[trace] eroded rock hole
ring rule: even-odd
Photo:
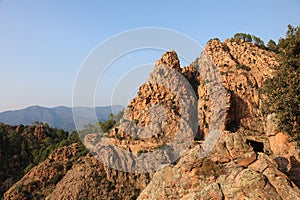
[[[264,152],[264,146],[263,142],[260,142],[252,140],[247,140],[247,143],[252,147],[255,152]]]

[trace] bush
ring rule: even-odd
[[[31,170],[34,166],[34,165],[35,164],[31,163],[23,170],[24,174],[25,174]]]
[[[265,49],[265,47],[264,42],[261,40],[262,39],[254,35],[252,35],[253,40],[255,45],[256,45],[261,48]]]
[[[245,33],[236,33],[233,38],[230,39],[231,42],[235,42],[239,43],[244,42],[251,42],[258,46],[259,47],[263,49],[265,49],[266,48],[264,43],[262,39],[254,35],[252,35]]]
[[[116,121],[112,119],[110,119],[104,122],[100,122],[98,123],[101,128],[103,131],[103,133],[106,133],[110,130],[116,125]]]
[[[278,53],[278,47],[276,43],[276,42],[271,39],[270,41],[269,39],[267,46],[268,50],[272,51],[276,53]]]
[[[49,184],[53,184],[54,185],[58,183],[63,177],[64,175],[60,173],[57,173],[57,174],[53,176],[53,178],[47,183]]]
[[[234,41],[238,43],[241,42],[252,42],[252,36],[250,34],[244,33],[236,33],[232,39],[230,40],[233,41]]]
[[[220,41],[220,39],[218,38],[214,38],[210,39],[207,43],[209,43],[214,40]]]
[[[72,168],[73,164],[71,161],[68,161],[66,164],[66,170],[70,170]]]

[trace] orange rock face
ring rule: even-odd
[[[147,82],[140,87],[136,96],[125,109],[123,121],[99,139],[97,133],[92,133],[84,138],[87,147],[104,159],[104,164],[89,155],[77,158],[76,144],[57,150],[50,155],[48,159],[33,169],[6,192],[4,199],[26,199],[26,192],[41,198],[52,199],[166,199],[300,199],[300,166],[298,152],[288,136],[283,133],[278,133],[272,114],[267,116],[262,111],[262,104],[264,97],[259,92],[265,79],[271,76],[273,70],[278,64],[274,53],[261,49],[251,43],[238,43],[227,40],[223,42],[216,40],[211,40],[206,46],[203,54],[187,67],[181,68],[177,54],[173,51],[164,53],[157,62]],[[199,154],[203,151],[205,139],[210,137],[213,129],[221,130],[220,137],[209,153],[204,157]],[[193,128],[198,131],[196,137],[203,140],[189,144],[185,151],[176,152],[182,144],[195,136],[187,134]],[[131,174],[130,169],[158,167],[154,173]],[[130,172],[124,172],[109,168],[110,164]],[[55,183],[51,182],[57,173],[62,175]],[[172,145],[172,138],[177,138],[179,146]],[[157,151],[173,147],[174,155],[168,151]],[[148,159],[142,153],[154,153],[152,157]],[[180,158],[173,160],[175,153],[180,154]],[[157,163],[160,158],[165,162]],[[72,163],[71,167],[67,167],[67,163]]]

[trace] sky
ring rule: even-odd
[[[189,37],[203,47],[210,38],[218,38],[222,40],[232,37],[236,32],[246,32],[260,37],[266,42],[270,39],[277,41],[280,37],[284,37],[289,23],[295,26],[300,26],[300,0],[256,0],[243,2],[239,0],[180,0],[166,0],[140,1],[134,0],[122,1],[113,0],[109,1],[49,0],[0,0],[0,86],[1,96],[0,111],[14,110],[34,105],[52,107],[64,105],[72,106],[74,89],[78,77],[87,60],[94,50],[110,38],[126,31],[151,27],[161,28],[175,31]],[[134,51],[129,54],[123,55],[114,60],[106,73],[93,89],[94,93],[95,105],[121,104],[125,106],[130,99],[134,96],[138,86],[146,80],[155,62],[163,52],[161,49],[146,49],[139,51]],[[115,51],[121,43],[110,47]],[[135,72],[126,78],[126,74],[135,70]],[[187,64],[184,60],[180,60],[182,64]],[[131,89],[126,91],[126,86]],[[84,93],[81,98],[85,98]],[[85,101],[81,101],[83,106]]]

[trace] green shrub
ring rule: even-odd
[[[233,41],[234,41],[238,43],[241,42],[252,42],[252,36],[250,34],[244,33],[236,33],[232,39],[230,40]]]
[[[60,173],[57,173],[57,174],[52,177],[52,178],[48,183],[48,184],[52,184],[55,185],[62,179],[64,175]]]
[[[275,113],[277,117],[278,121],[278,128],[282,131],[287,132],[295,138],[300,138],[300,70],[300,27],[293,28],[290,24],[285,38],[281,38],[278,43],[278,59],[280,63],[280,66],[276,68],[272,78],[267,79],[262,90],[263,93],[267,95],[267,100],[263,103],[265,103],[264,108],[265,108],[264,112],[269,113]]]
[[[278,53],[278,47],[276,43],[276,42],[271,39],[270,41],[269,39],[267,46],[268,50],[272,51],[276,53]]]
[[[255,45],[256,45],[261,48],[265,49],[265,46],[263,40],[260,40],[262,39],[254,35],[252,35],[253,40]]]

